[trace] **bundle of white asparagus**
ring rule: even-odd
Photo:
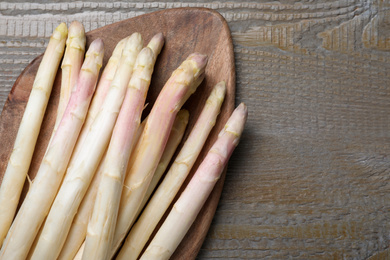
[[[69,28],[62,22],[53,33],[39,67],[0,189],[0,260],[27,259],[169,259],[192,224],[226,166],[229,159],[241,136],[247,116],[247,110],[244,104],[239,105],[229,119],[211,148],[171,210],[167,212],[194,165],[216,121],[225,97],[226,89],[224,81],[216,84],[176,158],[172,158],[184,135],[189,118],[189,112],[181,107],[204,79],[208,56],[197,53],[190,54],[173,73],[160,92],[148,116],[141,122],[144,107],[156,60],[164,45],[164,38],[161,33],[154,36],[144,48],[141,34],[136,32],[118,42],[98,81],[104,51],[103,40],[97,39],[91,43],[84,57],[86,38],[83,25],[74,21]],[[52,135],[40,167],[18,212],[16,210],[35,146],[56,73],[62,58],[62,80],[56,120]],[[153,238],[152,235],[164,214],[169,214]],[[170,169],[164,174],[172,161]]]

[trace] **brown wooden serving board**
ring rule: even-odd
[[[118,41],[134,32],[140,32],[146,44],[156,33],[163,32],[165,39],[165,45],[157,61],[147,99],[148,105],[145,110],[145,114],[149,112],[160,90],[171,74],[188,55],[194,52],[204,53],[209,56],[205,80],[198,88],[196,92],[183,107],[190,111],[190,120],[183,141],[186,139],[198,116],[213,86],[218,82],[224,80],[227,86],[227,95],[216,124],[202,152],[189,176],[193,176],[195,170],[216,138],[220,129],[221,129],[234,108],[235,94],[235,71],[233,47],[229,29],[226,22],[219,13],[208,9],[200,8],[181,8],[179,9],[171,9],[147,14],[102,27],[87,33],[87,47],[95,38],[101,38],[105,44],[104,66],[110,56],[113,49]],[[2,146],[0,152],[0,183],[3,177],[16,135],[42,55],[34,60],[28,65],[15,82],[6,102],[0,118],[0,138]],[[222,189],[225,173],[216,186],[195,222],[172,258],[177,259],[195,259],[205,237],[215,212]],[[61,82],[61,73],[59,69],[42,125],[29,173],[30,179],[34,178],[46,148],[54,123]],[[22,195],[22,200],[28,189],[27,180]]]

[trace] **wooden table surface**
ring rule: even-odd
[[[179,2],[131,1],[49,1],[15,0],[0,3],[0,111],[15,80],[28,63],[43,52],[54,28],[62,21],[80,20],[88,31],[115,22],[153,11],[178,7],[207,7],[219,11],[228,22],[233,38],[237,72],[236,103],[245,102],[249,109],[249,117],[243,137],[230,162],[223,192],[214,220],[199,255],[198,259],[259,259],[263,258],[286,259],[390,259],[390,28],[390,0],[293,1],[287,0],[277,2],[261,0],[250,2],[220,0],[215,2],[183,0]]]

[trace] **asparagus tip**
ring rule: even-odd
[[[159,34],[154,35],[150,41],[148,45],[149,48],[152,49],[153,53],[157,56],[161,51],[162,48],[164,44],[164,37],[162,33],[157,33]]]
[[[225,86],[226,84],[226,82],[225,81],[221,81],[216,84],[217,87],[221,86]]]
[[[222,82],[217,83],[215,87],[216,91],[216,96],[217,94],[218,98],[222,98],[223,99],[225,95],[226,91],[226,85],[225,81],[220,81]]]
[[[240,136],[240,134],[243,130],[245,124],[241,122],[246,122],[248,114],[247,106],[243,103],[241,103],[233,112],[231,116],[225,126],[225,131],[228,132],[232,133],[236,133],[237,136]],[[238,142],[239,141],[235,142],[238,143]]]
[[[127,39],[124,48],[121,55],[128,56],[132,51],[129,50],[138,50],[135,52],[139,53],[142,48],[143,44],[143,39],[140,33],[136,32],[135,32],[128,38]]]
[[[153,63],[153,59],[154,55],[153,50],[148,47],[144,47],[140,52],[137,57],[137,61],[136,64],[139,65],[143,66],[143,67]]]
[[[66,43],[67,48],[73,49],[77,49],[83,52],[85,51],[85,47],[86,41],[84,26],[79,22],[77,21],[73,21],[70,25],[68,31],[68,37]],[[65,63],[64,62],[69,63],[70,66],[72,64],[71,63],[66,57],[63,61],[63,65]]]
[[[125,44],[134,44],[135,42],[138,43],[140,42],[143,43],[143,39],[141,34],[138,32],[133,33],[127,40],[127,43]],[[142,43],[141,46],[143,45]]]
[[[86,59],[83,64],[82,66],[82,70],[87,70],[97,75],[99,74],[99,71],[102,65],[102,61],[104,53],[104,45],[102,40],[100,39],[95,39],[90,45],[88,50],[86,54]],[[87,61],[87,57],[94,57],[92,58]]]
[[[194,61],[195,62],[196,62],[198,68],[204,68],[207,63],[208,59],[207,55],[202,54],[198,53],[194,53],[192,54],[187,58]]]
[[[248,115],[248,113],[247,106],[245,105],[246,104],[242,102],[237,108],[236,110],[239,110],[240,112],[243,116],[244,117],[246,118]]]
[[[66,24],[64,22],[59,25],[58,26],[55,30],[55,32],[54,32],[52,37],[57,38],[54,36],[56,36],[56,32],[60,34],[60,35],[56,37],[58,38],[66,38],[68,33],[68,29]]]
[[[118,42],[113,51],[110,60],[111,58],[115,59],[119,59],[122,53],[124,47],[126,43],[130,36],[127,37],[122,39]]]
[[[78,21],[74,21],[70,24],[69,29],[69,33],[68,31],[69,37],[75,37],[86,34],[85,33],[85,30],[83,24]]]
[[[97,39],[95,39],[91,44],[89,48],[91,49],[89,50],[93,50],[97,52],[101,52],[103,50],[104,46],[103,40],[99,38]]]
[[[163,33],[159,32],[161,33],[156,34],[153,38],[156,38],[162,41],[164,41],[164,38]]]

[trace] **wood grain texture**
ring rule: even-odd
[[[198,256],[199,259],[259,259],[263,258],[286,259],[387,259],[389,254],[390,236],[390,183],[390,103],[389,0],[269,1],[263,0],[248,2],[222,0],[210,3],[206,1],[152,2],[95,1],[35,3],[29,0],[19,0],[11,3],[0,3],[0,102],[4,102],[13,83],[22,70],[36,55],[44,50],[47,36],[55,25],[64,20],[68,22],[78,18],[90,30],[137,15],[162,9],[187,6],[198,6],[216,9],[227,20],[233,37],[237,76],[236,103],[243,101],[249,106],[249,117],[243,137],[229,164],[222,196],[209,232]]]

